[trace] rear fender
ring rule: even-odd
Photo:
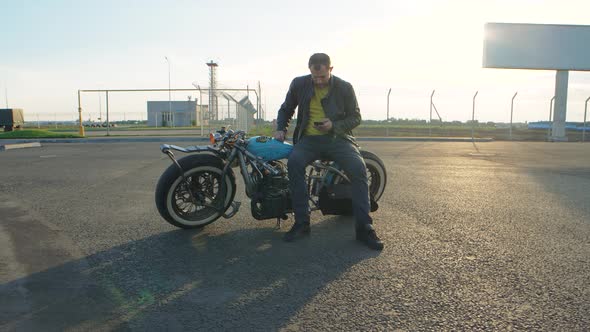
[[[161,152],[167,155],[176,166],[179,171],[180,171],[180,175],[184,178],[184,174],[186,170],[184,169],[179,161],[175,156],[172,150],[179,151],[185,153],[197,153],[199,154],[184,157],[179,160],[181,160],[189,157],[193,157],[197,158],[205,156],[213,156],[217,158],[221,163],[221,168],[223,169],[224,162],[220,155],[220,150],[210,146],[194,146],[182,147],[174,145],[168,144],[162,144],[160,147]]]
[[[174,150],[186,153],[203,152],[210,152],[215,154],[219,154],[219,150],[211,146],[194,146],[182,147],[174,145],[166,144],[162,144],[160,147],[161,151],[166,154],[171,150]]]

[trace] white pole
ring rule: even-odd
[[[98,94],[99,100],[99,117],[98,119],[101,123],[102,121],[102,114],[101,101],[101,97],[100,93]]]
[[[386,136],[389,136],[389,115],[390,95],[392,89],[390,88],[388,92],[387,99],[387,110],[386,127]]]
[[[432,117],[433,99],[433,95],[435,94],[435,90],[433,90],[430,97],[430,113],[428,126],[429,128],[429,138],[431,135],[431,123]]]
[[[569,71],[565,70],[558,70],[556,74],[555,95],[555,100],[553,106],[553,121],[551,125],[552,129],[551,134],[551,141],[567,141],[566,130],[565,128],[567,112],[567,99],[568,85]]]
[[[473,97],[472,115],[472,126],[471,130],[472,142],[474,139],[474,128],[475,124],[474,120],[475,108],[475,100],[478,94],[478,92],[477,90]]]
[[[200,85],[195,82],[192,83],[192,84],[199,92],[199,101],[198,99],[199,107],[199,119],[201,130],[201,137],[205,136],[204,135],[203,118],[202,99],[202,92],[200,86]]]
[[[204,128],[203,121],[204,117],[203,117],[202,98],[202,92],[200,86],[198,86],[199,92],[199,113],[200,121],[201,137],[205,136],[204,135]]]
[[[583,130],[582,141],[583,143],[585,140],[586,122],[586,117],[587,113],[588,103],[590,101],[590,97],[588,97],[585,102],[584,120]]]
[[[169,90],[168,88],[169,96],[169,111],[170,117],[172,113],[171,106],[171,81],[170,66],[170,62],[166,55],[165,58],[168,64],[168,84]],[[174,127],[174,123],[172,123],[172,127]]]
[[[512,98],[511,105],[510,125],[509,134],[509,139],[512,140],[512,132],[513,118],[513,114],[514,100],[518,93],[517,91],[513,96]]]
[[[107,136],[110,136],[110,130],[109,113],[109,96],[108,92],[109,92],[107,89],[106,94],[106,112],[107,130]]]
[[[550,108],[549,119],[547,135],[547,139],[550,140],[551,136],[552,122],[553,104],[555,99],[555,96],[553,96],[550,101]]]

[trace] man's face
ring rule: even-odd
[[[312,65],[310,69],[313,81],[315,86],[321,88],[325,87],[328,85],[331,74],[332,67],[329,67],[325,65]]]

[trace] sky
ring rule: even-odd
[[[191,89],[194,82],[204,88],[209,85],[209,72],[206,63],[212,60],[219,64],[217,75],[219,87],[232,88],[261,87],[261,100],[268,121],[274,119],[293,77],[308,74],[307,61],[311,53],[322,52],[329,54],[334,67],[333,74],[354,85],[363,119],[383,120],[387,118],[387,96],[390,88],[389,118],[428,119],[431,93],[436,90],[432,100],[444,121],[467,121],[472,117],[474,95],[477,90],[475,118],[479,121],[510,122],[511,98],[518,91],[514,106],[514,122],[547,120],[550,109],[550,99],[554,95],[555,71],[481,68],[485,22],[561,24],[590,25],[590,0],[483,0],[295,1],[180,0],[20,1],[0,0],[0,107],[24,108],[26,120],[75,120],[77,115],[79,89],[133,89],[168,88],[169,72],[171,88]],[[109,105],[111,119],[146,118],[146,100],[168,100],[168,92],[157,94],[110,94]],[[570,72],[567,121],[583,121],[584,101],[590,96],[590,72]],[[105,95],[82,93],[83,120],[100,117],[105,111]],[[174,92],[172,100],[186,100],[190,92]]]

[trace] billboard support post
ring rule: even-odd
[[[556,74],[555,95],[555,99],[553,117],[551,141],[567,141],[567,137],[565,134],[565,126],[566,116],[567,98],[568,82],[569,72],[566,70],[558,70]]]

